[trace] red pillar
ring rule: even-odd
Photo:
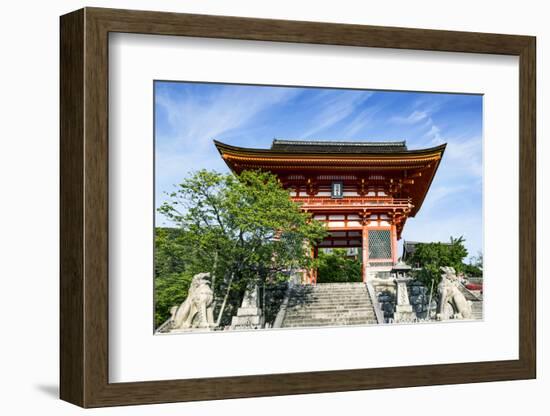
[[[396,225],[392,224],[391,228],[391,232],[392,254],[392,260],[394,265],[397,264],[397,257],[398,259],[397,252],[397,234]]]
[[[367,282],[367,275],[368,253],[368,235],[367,226],[363,224],[362,233],[362,276],[363,282]]]

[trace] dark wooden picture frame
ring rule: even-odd
[[[60,395],[63,400],[85,407],[90,407],[345,391],[370,389],[527,379],[536,378],[536,153],[535,142],[536,120],[536,42],[534,37],[524,36],[306,22],[124,10],[85,8],[61,17],[60,82],[61,188],[60,273]],[[108,34],[116,32],[353,46],[509,55],[518,56],[520,69],[519,114],[519,159],[520,163],[519,202],[519,359],[515,360],[346,370],[126,383],[108,383],[108,141]]]

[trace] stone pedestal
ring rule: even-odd
[[[263,328],[265,319],[262,312],[261,308],[258,307],[258,290],[257,286],[246,291],[241,307],[237,310],[237,315],[232,317],[231,329],[258,329]]]
[[[394,322],[399,323],[410,322],[414,322],[416,315],[410,302],[407,288],[407,284],[410,279],[405,277],[401,278],[395,278],[397,289],[397,302],[396,309],[394,315]]]

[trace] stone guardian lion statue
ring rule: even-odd
[[[472,319],[472,311],[471,302],[467,300],[464,295],[460,290],[458,286],[458,280],[454,268],[450,267],[441,267],[442,275],[442,279],[438,287],[439,299],[436,318],[439,320],[458,319]]]
[[[214,326],[213,311],[212,305],[214,298],[213,292],[210,286],[210,273],[201,273],[194,276],[189,289],[187,298],[180,306],[174,306],[171,310],[171,329],[208,328]]]

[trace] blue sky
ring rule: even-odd
[[[228,172],[211,140],[216,139],[232,145],[247,147],[268,148],[274,138],[321,140],[368,140],[377,141],[406,140],[409,149],[417,149],[447,143],[447,148],[438,171],[421,209],[415,218],[408,219],[400,243],[404,240],[425,241],[449,241],[449,237],[463,235],[470,255],[476,255],[482,247],[482,96],[478,95],[288,87],[256,86],[156,81],[155,86],[155,140],[156,186],[155,205],[159,207],[166,198],[165,193],[192,171],[205,168]],[[156,225],[170,225],[164,217],[156,213]]]

